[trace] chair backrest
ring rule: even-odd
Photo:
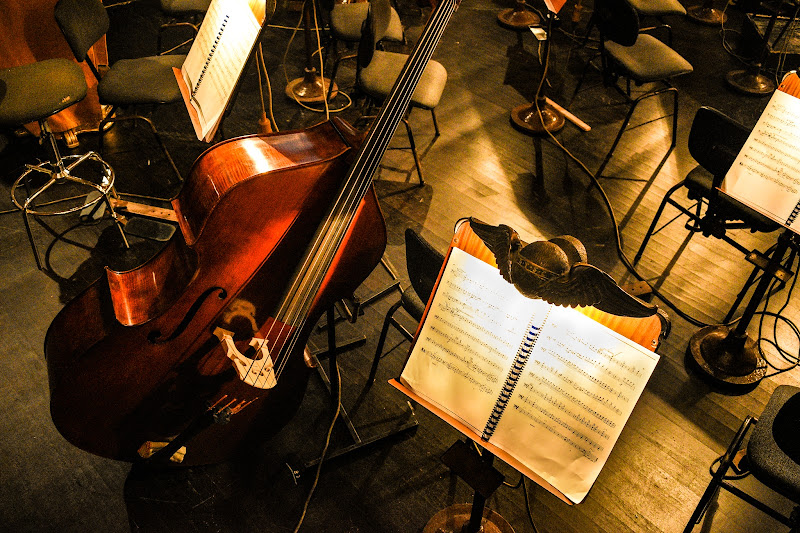
[[[594,10],[595,21],[603,39],[610,40],[623,46],[631,46],[636,42],[639,32],[639,21],[637,12],[627,0],[596,0]]]
[[[358,68],[366,68],[371,61],[378,42],[384,37],[389,26],[391,15],[391,6],[388,0],[370,0],[370,7],[366,19],[362,28],[362,35],[359,43],[358,54]]]
[[[688,140],[688,146],[690,154],[699,164],[714,176],[714,187],[719,186],[722,180],[732,165],[735,158],[745,143],[751,130],[714,108],[704,106],[698,109],[692,123]]]
[[[443,254],[430,245],[421,235],[411,228],[406,228],[405,233],[406,259],[407,269],[412,287],[424,304],[430,296],[437,279],[444,260]]]
[[[77,60],[82,62],[87,60],[87,52],[101,37],[107,33],[110,23],[108,15],[104,6],[100,0],[59,0],[56,4],[54,11],[56,21]]]

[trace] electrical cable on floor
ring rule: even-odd
[[[538,533],[538,530],[535,524],[530,506],[529,497],[526,480],[524,476],[522,478],[522,488],[524,495],[525,505],[528,518],[533,529],[534,533]]]
[[[341,376],[338,363],[334,364],[335,372],[335,380],[337,393],[336,404],[336,408],[326,435],[325,442],[319,460],[316,471],[314,480],[306,498],[301,515],[293,532],[296,533],[300,530],[308,509],[309,504],[312,498],[318,483],[325,457],[327,453],[330,444],[332,433],[341,410],[341,391],[342,385],[341,380]]]

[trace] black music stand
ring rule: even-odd
[[[770,47],[769,40],[773,30],[779,14],[783,7],[785,0],[780,0],[777,6],[775,7],[765,30],[760,51],[756,62],[748,68],[730,71],[726,75],[726,82],[732,87],[742,93],[760,96],[770,94],[776,89],[775,81],[770,77],[763,74],[762,69],[768,55]]]
[[[442,461],[459,477],[468,483],[474,491],[473,504],[455,504],[443,509],[433,516],[423,529],[423,533],[514,533],[513,528],[501,515],[485,506],[486,501],[503,482],[504,476],[492,466],[494,456],[491,452],[467,441],[458,440],[442,455]]]
[[[313,53],[314,45],[312,37],[313,23],[313,12],[316,8],[315,0],[307,0],[304,4],[304,29],[306,60],[304,71],[304,76],[293,80],[288,83],[285,89],[286,94],[289,98],[302,103],[316,103],[335,98],[338,93],[338,89],[335,84],[331,85],[332,81],[319,75],[313,64]]]
[[[383,432],[364,438],[360,435],[344,406],[340,405],[339,419],[344,423],[353,442],[349,445],[337,449],[309,461],[300,462],[295,458],[288,459],[286,463],[296,484],[304,472],[325,460],[329,460],[346,455],[394,436],[402,434],[417,427],[418,421],[412,406],[408,403],[409,409],[405,416],[392,427]],[[343,346],[337,346],[335,329],[336,319],[335,307],[331,306],[327,312],[327,338],[328,344],[326,349],[311,354],[319,375],[334,401],[339,397],[337,387],[341,385],[336,381],[331,381],[320,363],[318,356],[327,358],[329,363],[329,370],[332,375],[336,373],[337,359],[338,354],[350,348],[363,344],[364,340],[358,339]]]
[[[766,374],[766,363],[761,356],[756,339],[751,338],[747,333],[747,328],[755,314],[757,308],[775,277],[782,281],[792,274],[780,265],[789,247],[798,245],[793,242],[797,235],[787,228],[780,236],[767,263],[763,267],[763,274],[735,328],[725,324],[708,326],[700,329],[690,339],[689,350],[700,369],[713,379],[731,385],[752,385],[758,383]]]
[[[702,4],[691,6],[686,8],[687,16],[691,19],[702,24],[717,26],[723,24],[727,21],[727,15],[725,12],[714,7],[714,0],[705,0]]]
[[[515,0],[515,6],[501,11],[498,15],[498,22],[505,27],[516,30],[525,30],[528,28],[539,24],[541,20],[538,14],[526,8],[526,4],[525,0]]]
[[[546,69],[542,75],[532,103],[523,104],[512,109],[511,116],[512,125],[520,131],[533,137],[535,161],[534,192],[542,202],[547,202],[547,194],[545,188],[541,139],[543,134],[559,131],[565,125],[565,117],[561,112],[548,102],[542,92],[542,88],[546,80]],[[552,28],[556,14],[548,10],[546,16],[545,65],[548,65],[550,52]]]

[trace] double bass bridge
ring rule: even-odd
[[[272,389],[277,383],[274,367],[267,345],[266,339],[254,337],[250,340],[249,345],[260,357],[252,358],[241,353],[235,344],[232,332],[216,327],[214,334],[220,341],[226,351],[226,355],[232,362],[240,379],[245,383],[255,388],[262,389]]]

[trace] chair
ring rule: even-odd
[[[631,0],[629,1],[640,17],[654,17],[658,22],[659,25],[647,28],[641,28],[641,31],[649,31],[658,28],[666,29],[668,33],[668,38],[667,42],[671,47],[672,43],[672,29],[670,25],[665,22],[664,17],[671,16],[684,16],[687,12],[683,5],[677,0]]]
[[[750,130],[719,111],[709,107],[701,107],[696,113],[689,133],[688,146],[690,154],[699,164],[687,174],[685,178],[669,189],[662,200],[634,258],[634,264],[641,258],[650,239],[657,232],[656,227],[667,204],[671,205],[689,218],[686,224],[687,230],[722,239],[747,256],[750,251],[727,234],[730,229],[748,229],[752,232],[772,232],[780,226],[768,218],[732,198],[718,193],[718,188],[736,156],[749,136]],[[673,194],[684,187],[689,199],[696,202],[688,208],[672,198]]]
[[[199,26],[203,15],[208,10],[211,0],[160,0],[160,8],[163,13],[167,15],[168,21],[163,24],[159,27],[157,41],[157,49],[160,55],[167,55],[184,46],[192,42],[199,30]],[[189,28],[192,37],[179,44],[161,53],[164,32],[171,28]]]
[[[640,33],[638,14],[628,0],[597,0],[595,7],[596,22],[600,33],[599,53],[604,85],[614,87],[627,101],[629,109],[611,146],[595,175],[599,178],[609,162],[639,103],[648,98],[665,94],[672,94],[672,113],[658,118],[673,117],[671,142],[664,159],[670,154],[677,142],[678,106],[678,91],[670,82],[673,78],[692,72],[692,65],[675,51],[652,35]],[[638,97],[633,97],[631,91],[631,81],[637,85],[654,84],[651,88],[642,92]],[[586,64],[573,94],[573,100],[581,87],[593,57]],[[626,84],[625,90],[619,86],[619,79],[624,77]]]
[[[407,228],[405,232],[406,264],[411,286],[401,292],[401,297],[399,301],[392,305],[386,315],[381,332],[367,383],[372,384],[375,378],[379,362],[383,354],[383,349],[390,324],[394,326],[407,340],[413,340],[413,334],[404,327],[394,316],[400,308],[404,309],[417,323],[422,317],[428,300],[438,277],[439,272],[444,261],[444,256],[432,246],[413,229]]]
[[[108,198],[109,194],[113,193],[114,175],[112,168],[94,152],[81,155],[61,156],[56,140],[47,123],[47,118],[82,100],[88,92],[83,70],[74,61],[57,58],[0,70],[0,126],[15,127],[31,122],[38,122],[41,131],[42,141],[49,141],[55,160],[32,165],[28,164],[25,171],[14,182],[11,189],[11,198],[15,206],[22,211],[26,230],[39,270],[43,267],[30,226],[29,217],[63,215],[96,207],[100,200],[104,201],[117,225],[127,246],[125,235]],[[56,194],[53,186],[71,184],[70,192],[82,190],[78,195],[79,200]],[[41,185],[34,178],[42,174],[46,181]],[[66,203],[70,207],[58,208],[53,206]],[[88,174],[96,174],[95,179],[89,178]],[[83,172],[77,172],[79,164]]]
[[[326,53],[330,50],[334,53],[334,61],[330,77],[329,100],[334,84],[333,84],[341,62],[348,59],[353,59],[357,58],[357,53],[343,53],[338,50],[339,43],[344,43],[348,48],[360,42],[362,26],[367,17],[369,6],[369,2],[356,2],[352,3],[334,3],[328,6],[329,20],[329,46]],[[404,30],[395,7],[391,7],[391,14],[388,28],[383,38],[385,41],[400,42],[405,42]]]
[[[78,62],[86,61],[98,81],[98,92],[100,104],[112,106],[99,125],[99,141],[101,154],[103,146],[103,135],[109,122],[125,120],[140,120],[146,122],[178,179],[182,182],[182,177],[150,118],[134,114],[117,116],[116,108],[141,105],[152,105],[181,102],[182,96],[172,69],[181,68],[186,55],[167,55],[118,60],[102,75],[87,54],[89,48],[107,32],[110,24],[107,12],[100,0],[59,0],[55,7],[55,19]]]
[[[407,54],[379,50],[377,45],[387,33],[391,16],[391,9],[388,0],[372,0],[363,29],[358,54],[358,66],[356,76],[357,89],[364,93],[373,101],[381,101],[389,95],[408,58]],[[414,107],[430,111],[435,131],[434,138],[440,135],[435,113],[447,80],[447,71],[439,62],[432,60],[427,64],[412,96],[408,111],[402,120],[406,128],[421,187],[425,182],[412,130],[407,116]],[[367,119],[366,115],[359,120]]]
[[[701,521],[711,502],[721,487],[787,526],[791,527],[791,532],[796,533],[800,532],[800,491],[800,442],[797,435],[797,429],[800,425],[800,388],[786,385],[776,387],[760,417],[747,416],[724,455],[720,458],[718,467],[683,532],[688,533]],[[790,516],[783,515],[729,481],[728,473],[731,468],[737,473],[735,477],[740,478],[749,474],[765,486],[787,498],[796,504]],[[744,457],[740,458],[740,451],[748,431],[750,435]]]

